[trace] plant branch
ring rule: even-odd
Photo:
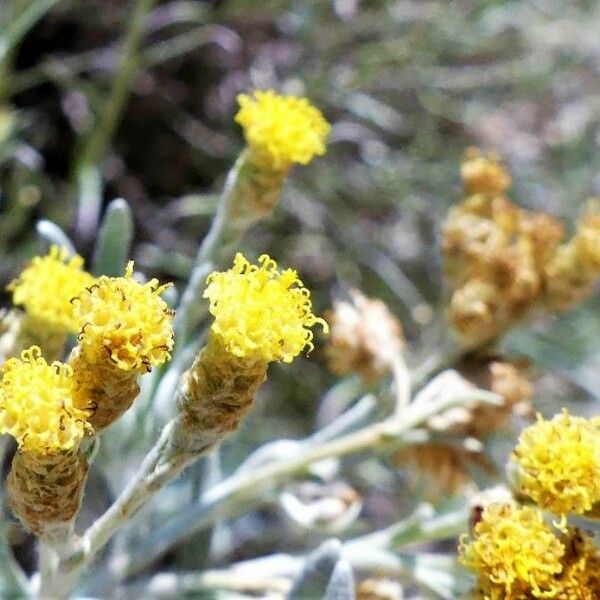
[[[128,597],[173,597],[181,594],[217,589],[249,593],[264,593],[269,592],[284,595],[291,587],[293,580],[302,569],[307,557],[282,554],[277,554],[238,563],[225,570],[212,570],[201,572],[163,573],[123,587],[122,594]],[[467,526],[467,511],[463,510],[437,515],[430,505],[422,505],[411,515],[388,528],[348,540],[342,545],[341,556],[350,562],[355,569],[398,576],[412,582],[420,575],[412,570],[414,560],[392,552],[401,545],[397,542],[403,536],[413,542],[447,539],[458,536]],[[454,561],[447,563],[450,570],[454,565]],[[438,563],[443,566],[445,556]]]
[[[381,452],[400,448],[411,439],[410,433],[434,415],[450,407],[464,403],[467,399],[464,395],[459,397],[441,397],[434,401],[414,402],[407,407],[401,419],[395,416],[384,421],[369,425],[359,430],[320,444],[303,446],[298,455],[277,460],[250,470],[242,470],[204,493],[199,502],[171,520],[152,534],[146,541],[144,551],[132,556],[122,557],[112,565],[117,578],[124,578],[141,571],[169,549],[193,534],[212,524],[218,518],[231,517],[248,508],[249,504],[256,503],[267,493],[304,472],[314,463],[327,458],[344,456],[370,450]],[[496,395],[479,390],[477,398],[482,402],[496,403],[500,400]]]

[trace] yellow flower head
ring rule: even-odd
[[[482,194],[485,196],[494,196],[503,194],[511,185],[511,178],[497,155],[493,154],[486,156],[478,148],[471,148],[466,151],[461,167],[461,173],[465,190],[469,194]]]
[[[29,315],[42,321],[53,329],[57,329],[76,334],[78,328],[72,305],[69,301],[76,296],[86,287],[93,283],[94,277],[82,269],[83,260],[78,254],[69,259],[67,249],[52,245],[47,255],[34,257],[29,266],[25,268],[19,277],[10,284],[8,289],[13,292],[13,304],[23,306]]]
[[[59,362],[55,362],[49,365],[42,356],[39,347],[33,346],[21,353],[21,358],[11,358],[4,365],[1,372],[0,389],[0,434],[9,433],[17,440],[20,450],[39,454],[52,454],[71,449],[79,443],[89,426],[86,420],[88,413],[73,406],[73,383],[72,372],[69,366]]]
[[[518,507],[507,504],[490,504],[485,509],[480,520],[474,527],[472,536],[465,535],[461,537],[459,550],[461,562],[477,574],[479,588],[484,592],[481,597],[500,600],[521,600],[525,598],[539,598],[546,597],[555,589],[554,578],[562,569],[562,558],[565,552],[565,548],[553,531],[544,521],[540,511],[530,507]]]
[[[304,287],[295,270],[289,269],[278,271],[276,262],[266,255],[259,257],[259,265],[251,265],[242,254],[237,253],[232,269],[225,272],[213,272],[208,278],[204,297],[210,300],[210,312],[215,317],[211,332],[218,337],[230,353],[238,357],[267,362],[274,361],[290,362],[306,347],[312,349],[313,334],[310,328],[318,323],[327,331],[328,327],[325,321],[313,314],[309,291]]]
[[[326,152],[325,141],[331,128],[320,111],[305,98],[278,95],[272,90],[256,91],[251,95],[242,94],[238,96],[239,110],[235,119],[244,129],[245,138],[249,146],[259,154],[274,170],[285,170],[294,163],[307,165],[315,155],[322,155]]]
[[[528,496],[541,507],[558,515],[573,513],[581,514],[591,509],[593,504],[600,501],[600,418],[587,419],[571,416],[564,410],[549,421],[545,420],[540,416],[535,424],[527,428],[522,432],[512,457],[516,467],[516,478],[519,491]]]
[[[158,280],[153,279],[143,285],[133,279],[133,262],[129,262],[124,277],[114,277],[102,276],[91,286],[83,291],[73,302],[80,330],[79,339],[80,348],[87,361],[92,364],[105,363],[108,359],[119,369],[144,373],[169,359],[173,343],[172,312],[160,295],[169,285],[159,285]]]

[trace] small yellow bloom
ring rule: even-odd
[[[326,152],[325,141],[331,128],[320,111],[305,98],[278,95],[272,90],[256,91],[251,95],[242,94],[238,96],[239,110],[235,119],[243,128],[247,144],[267,161],[270,167],[276,170],[287,170],[293,163],[308,164],[315,155],[322,155]]]
[[[129,262],[124,277],[114,277],[102,276],[91,286],[83,291],[74,301],[75,313],[80,329],[79,344],[86,361],[92,365],[104,363],[108,360],[119,369],[144,373],[169,359],[173,343],[172,318],[173,314],[160,295],[169,285],[159,285],[158,280],[153,279],[143,285],[133,279],[133,262]]]
[[[478,574],[479,597],[497,600],[523,600],[527,598],[537,598],[550,597],[555,589],[555,576],[562,571],[562,559],[565,552],[565,548],[553,531],[544,521],[540,511],[530,507],[518,507],[507,504],[490,504],[485,509],[480,520],[474,527],[472,537],[465,535],[461,537],[459,550],[461,562]]]
[[[494,196],[502,194],[511,186],[511,178],[501,161],[499,156],[493,153],[486,155],[476,148],[469,148],[465,154],[465,158],[461,166],[461,173],[465,190],[469,194],[482,194],[488,196]]]
[[[0,384],[0,433],[9,433],[17,440],[20,450],[39,454],[55,454],[61,451],[70,449],[77,445],[89,427],[86,420],[88,413],[73,406],[73,383],[72,372],[69,366],[59,362],[48,364],[42,356],[39,347],[33,346],[22,352],[21,357],[9,359],[2,368]]]
[[[82,269],[83,259],[77,255],[70,258],[66,250],[53,245],[47,255],[34,257],[29,266],[25,268],[19,277],[10,284],[8,289],[13,292],[13,303],[18,306],[23,306],[29,315],[43,322],[53,329],[63,330],[72,333],[76,333],[78,329],[72,305],[70,301],[86,287],[93,283],[94,277]]]
[[[276,262],[266,255],[259,257],[259,265],[251,265],[242,254],[238,253],[235,258],[233,267],[225,272],[214,272],[208,278],[204,297],[210,300],[210,312],[215,317],[211,332],[218,337],[229,353],[238,357],[267,362],[276,361],[290,362],[307,347],[313,349],[311,327],[318,323],[327,331],[328,327],[325,321],[313,314],[309,291],[304,287],[295,270],[289,269],[278,271]]]
[[[593,504],[600,501],[600,418],[587,419],[571,416],[564,410],[550,421],[544,420],[540,415],[537,422],[523,431],[513,454],[512,459],[517,467],[516,478],[519,491],[528,496],[541,507],[558,515],[570,513],[582,514],[591,509]]]

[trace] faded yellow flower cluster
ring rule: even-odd
[[[20,358],[11,358],[2,366],[0,384],[0,434],[8,433],[15,438],[21,451],[39,454],[54,454],[76,447],[89,429],[87,412],[76,407],[73,401],[74,383],[72,371],[68,365],[58,362],[48,364],[41,354],[40,349],[34,346],[23,352]]]
[[[582,514],[591,510],[594,504],[600,501],[600,417],[588,419],[569,415],[566,409],[548,421],[539,416],[537,422],[523,431],[512,457],[512,461],[515,468],[515,481],[518,492],[527,496],[542,508],[558,515],[566,515],[570,513]]]
[[[315,155],[323,155],[325,151],[325,142],[331,128],[320,111],[305,98],[279,95],[272,90],[256,91],[251,95],[242,94],[238,96],[239,110],[235,119],[243,128],[247,144],[266,167],[278,171],[285,171],[295,164],[308,164]]]
[[[466,196],[462,202],[450,211],[443,228],[443,248],[446,274],[452,290],[449,312],[451,323],[466,344],[475,345],[489,341],[535,308],[554,311],[567,309],[590,293],[594,283],[600,275],[600,216],[593,211],[582,217],[572,238],[564,243],[564,228],[558,220],[546,214],[528,211],[511,202],[505,195],[512,180],[496,156],[485,156],[475,149],[470,149],[461,168]]]
[[[171,325],[172,313],[165,302],[160,296],[169,285],[159,285],[158,280],[153,279],[144,284],[138,283],[133,277],[133,263],[129,262],[124,277],[111,277],[103,276],[97,279],[93,286],[86,289],[73,301],[75,317],[78,323],[80,332],[78,339],[82,354],[90,364],[104,363],[108,360],[121,370],[143,373],[150,371],[152,367],[160,364],[169,359],[173,343],[173,334]]]
[[[600,589],[599,565],[600,553],[589,535],[574,528],[558,531],[545,522],[540,510],[536,508],[492,503],[485,508],[478,523],[474,525],[472,534],[462,536],[459,549],[461,562],[476,573],[478,581],[471,597],[483,600],[526,600],[544,598],[559,600],[592,600],[599,597]]]
[[[214,272],[208,277],[204,297],[210,301],[210,312],[215,318],[210,330],[233,356],[266,362],[279,361],[290,362],[306,348],[312,349],[313,334],[310,328],[319,323],[327,331],[327,323],[313,314],[309,291],[304,287],[295,270],[289,268],[279,272],[276,262],[267,255],[259,256],[258,265],[252,264],[239,252],[235,257],[233,267],[226,272]]]
[[[66,249],[52,246],[46,256],[35,256],[29,266],[24,269],[18,278],[11,283],[8,288],[13,294],[13,303],[17,306],[23,306],[29,315],[38,320],[47,327],[73,333],[78,332],[78,324],[71,301],[75,297],[85,288],[93,283],[94,277],[83,269],[83,259],[77,255],[69,257]]]

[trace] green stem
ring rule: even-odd
[[[301,570],[307,558],[303,556],[277,554],[234,564],[225,570],[196,572],[163,573],[124,587],[121,592],[128,597],[173,597],[184,594],[218,589],[246,593],[260,593],[273,592],[283,594],[288,592],[294,579]],[[394,575],[413,583],[419,576],[414,572],[412,560],[392,551],[398,547],[396,541],[400,535],[410,534],[414,541],[428,541],[454,538],[466,529],[467,523],[467,511],[463,510],[439,515],[435,514],[431,506],[426,505],[421,507],[412,515],[388,528],[348,540],[342,546],[341,555],[351,563],[354,568],[367,572]],[[438,565],[445,566],[450,570],[454,567],[454,560],[440,555]],[[416,530],[423,532],[423,537],[417,540]]]
[[[28,595],[28,591],[29,583],[26,576],[13,556],[8,537],[8,523],[3,519],[0,523],[0,563],[1,567],[0,586],[0,597],[24,597]]]

